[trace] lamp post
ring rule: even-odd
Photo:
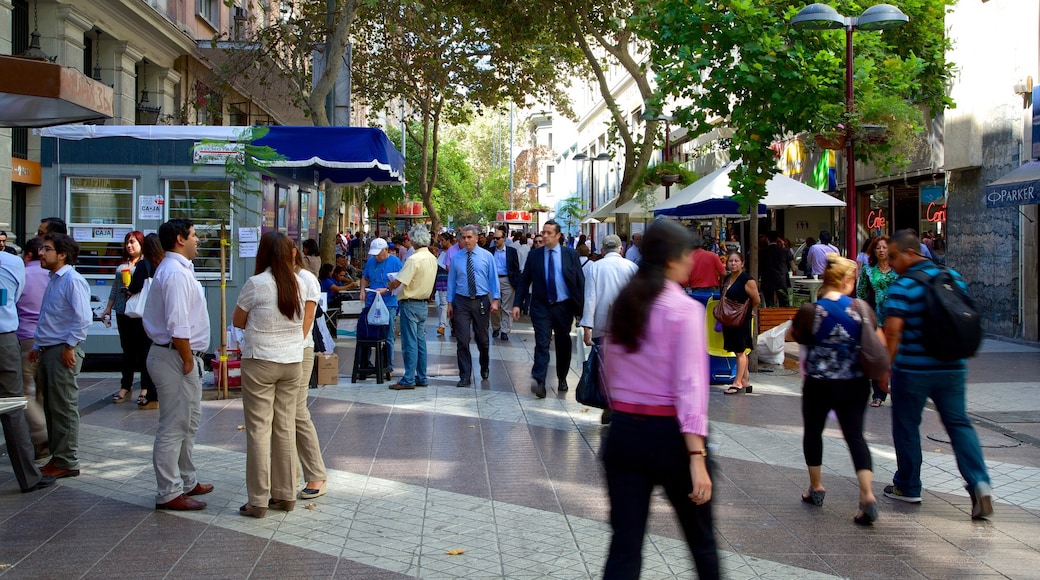
[[[858,17],[848,17],[840,14],[828,5],[816,3],[807,6],[798,12],[791,20],[793,28],[809,30],[845,29],[845,39],[846,57],[845,72],[846,84],[845,89],[846,113],[851,114],[854,110],[853,69],[853,30],[882,30],[900,27],[908,21],[909,17],[898,8],[889,4],[879,4],[869,7]],[[856,221],[857,198],[855,178],[854,155],[854,136],[852,127],[845,128],[846,185],[846,238],[847,256],[854,256],[858,246],[858,229]]]
[[[546,183],[536,184],[532,182],[528,182],[524,185],[526,189],[534,189],[533,199],[530,199],[529,202],[531,204],[540,206],[541,202],[538,198],[538,189],[546,189],[550,186]]]
[[[608,161],[612,159],[612,155],[606,152],[602,152],[594,157],[590,157],[584,153],[578,153],[571,158],[575,161],[584,162],[590,162],[589,198],[589,212],[595,211],[595,187],[594,170],[595,162]],[[590,224],[590,234],[593,234],[595,230],[595,224]]]
[[[654,114],[650,111],[646,109],[640,116],[643,120],[650,121],[663,121],[665,124],[665,145],[662,153],[663,161],[666,163],[670,161],[670,123],[673,119],[672,115],[660,114]],[[670,195],[670,187],[671,183],[665,183],[665,200],[669,199]]]

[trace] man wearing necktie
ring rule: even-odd
[[[549,363],[549,344],[555,333],[556,365],[559,392],[568,391],[566,380],[570,365],[572,347],[570,333],[574,320],[582,315],[584,299],[584,276],[576,250],[562,245],[560,225],[550,219],[543,227],[544,246],[535,248],[530,252],[517,289],[515,304],[520,304],[527,295],[531,295],[530,314],[535,333],[535,352],[532,370],[532,391],[539,399],[546,396],[545,380]],[[513,307],[513,319],[518,321],[520,313],[519,307]]]
[[[460,235],[461,249],[452,256],[448,276],[447,316],[453,321],[452,331],[457,341],[457,356],[460,378],[457,387],[471,387],[472,361],[469,345],[471,330],[478,346],[481,378],[485,380],[489,377],[489,329],[490,313],[498,311],[500,294],[499,281],[492,254],[478,245],[479,228],[473,224],[462,227]]]

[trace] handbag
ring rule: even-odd
[[[874,326],[869,324],[869,317],[861,310],[862,301],[856,300],[856,307],[862,319],[858,360],[864,376],[872,380],[878,380],[884,377],[890,369],[890,359],[888,350],[876,334]]]
[[[725,327],[739,327],[745,319],[750,302],[749,300],[742,303],[728,298],[726,294],[732,285],[732,283],[723,288],[719,301],[715,306],[713,310],[713,315],[716,320]]]
[[[147,300],[149,294],[153,279],[149,277],[144,280],[141,291],[131,297],[127,300],[124,313],[126,317],[139,319],[143,317]]]
[[[578,382],[576,390],[576,401],[580,404],[601,409],[609,409],[609,402],[601,387],[602,379],[601,373],[602,363],[598,345],[594,343],[591,348],[589,356],[583,364],[581,377]]]

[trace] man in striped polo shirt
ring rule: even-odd
[[[923,340],[926,321],[926,285],[907,276],[907,272],[921,272],[929,278],[941,273],[939,267],[923,256],[919,239],[912,230],[900,230],[889,240],[888,251],[891,265],[901,277],[891,286],[885,303],[886,319],[884,329],[893,361],[891,379],[893,438],[897,459],[897,468],[892,484],[884,489],[886,497],[910,503],[921,503],[921,480],[922,452],[919,429],[926,400],[931,398],[949,435],[959,469],[967,483],[966,488],[972,500],[972,519],[989,516],[993,512],[990,481],[977,435],[966,412],[966,359],[942,361],[928,355]],[[958,272],[950,271],[959,288],[966,292],[967,288]]]

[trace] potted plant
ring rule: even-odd
[[[645,184],[652,185],[669,185],[680,184],[687,185],[696,180],[696,175],[682,164],[674,161],[665,161],[649,167],[644,171],[642,180]]]

